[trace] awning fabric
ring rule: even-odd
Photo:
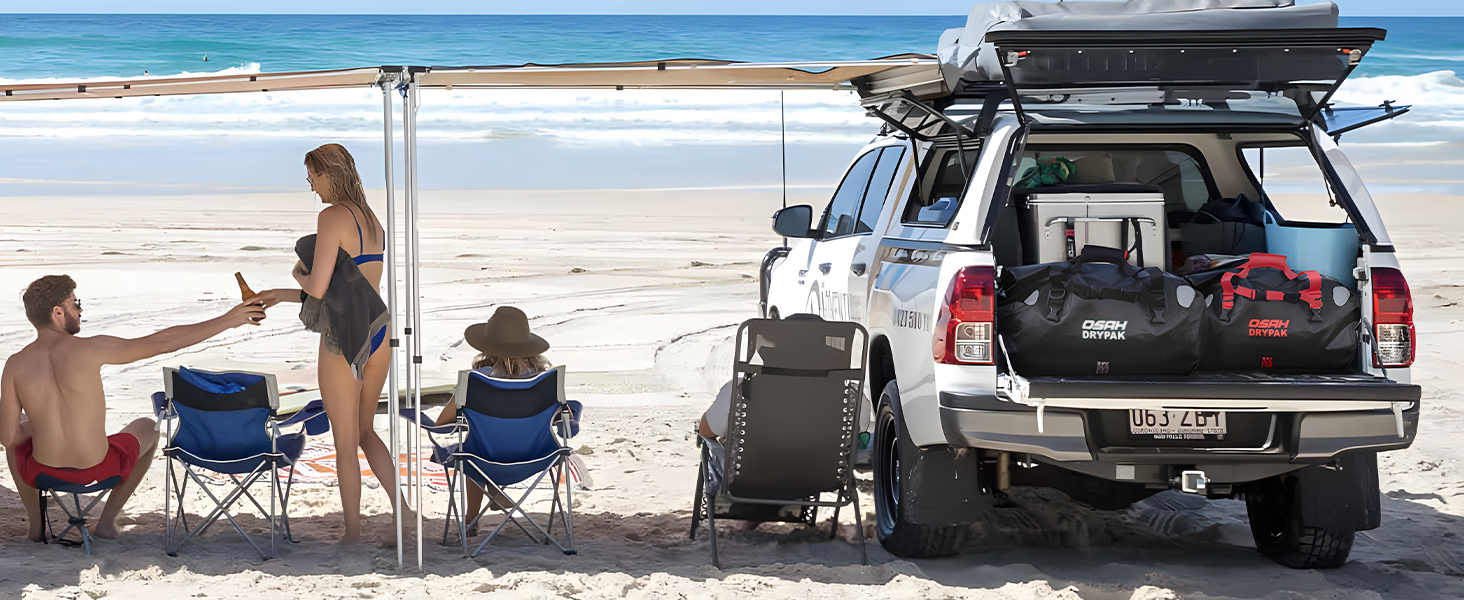
[[[878,93],[890,86],[935,88],[921,92],[944,93],[944,84],[934,57],[910,54],[864,61],[785,63],[745,63],[700,59],[594,64],[497,66],[485,67],[433,67],[416,77],[421,88],[592,89],[756,89],[777,90],[853,88],[869,94]]]
[[[326,89],[370,86],[378,80],[383,71],[378,67],[352,69],[297,72],[173,77],[157,76],[110,80],[98,80],[25,84],[0,84],[0,101],[11,101],[181,95]]]
[[[388,73],[413,72],[418,86],[427,89],[466,88],[524,89],[753,89],[776,90],[855,88],[865,95],[896,89],[911,89],[922,97],[943,95],[947,92],[937,64],[932,56],[910,54],[871,60],[792,63],[745,63],[699,59],[590,64],[459,67],[379,67],[303,72],[164,77],[155,76],[123,79],[0,85],[0,101],[14,101],[288,91],[372,86]]]

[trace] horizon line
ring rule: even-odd
[[[13,15],[28,15],[61,16],[65,15],[96,16],[160,15],[165,16],[358,16],[381,17],[420,16],[530,16],[549,17],[596,16],[657,17],[680,16],[703,17],[939,17],[966,17],[966,14],[914,14],[868,13],[846,14],[789,14],[767,13],[476,13],[430,12],[404,13],[238,13],[190,12],[186,13],[168,12],[15,12],[0,10],[0,14]],[[1459,14],[1417,15],[1339,15],[1344,18],[1440,18],[1464,17],[1463,13]]]

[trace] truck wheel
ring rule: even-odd
[[[949,511],[952,500],[961,505],[967,498],[955,490],[957,465],[951,453],[943,448],[921,450],[910,441],[892,407],[899,403],[896,381],[890,381],[882,392],[875,424],[873,466],[877,537],[884,548],[896,556],[913,558],[956,555],[964,542],[972,520],[965,510]],[[930,513],[945,524],[938,525],[923,524],[915,518],[918,511],[914,505],[917,501],[934,505]],[[969,481],[974,484],[974,461],[969,461],[971,469]]]
[[[1259,551],[1282,565],[1299,569],[1340,567],[1346,562],[1355,538],[1355,530],[1375,527],[1378,496],[1375,455],[1359,455],[1339,460],[1336,468],[1318,466],[1306,467],[1296,472],[1265,479],[1250,485],[1246,491],[1247,511],[1254,540]]]

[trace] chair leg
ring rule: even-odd
[[[836,539],[837,535],[839,523],[839,517],[841,506],[835,506],[831,522],[830,540]]]
[[[43,522],[43,543],[49,544],[50,540],[55,536],[49,518],[47,492],[37,489],[39,504]]]
[[[709,497],[705,499],[707,506],[707,523],[708,523],[712,560],[714,567],[720,569],[720,564],[717,540],[717,532],[715,516],[714,500]]]
[[[164,543],[165,553],[169,553],[171,547],[172,535],[171,496],[172,492],[171,463],[171,458],[165,453],[164,459],[165,463],[165,481],[164,494],[165,498],[164,523]]]
[[[854,511],[856,516],[856,524],[858,535],[858,539],[860,544],[863,557],[863,564],[867,566],[869,563],[867,543],[865,537],[862,522],[862,511],[860,510],[859,499],[857,490],[851,485],[852,498]]]
[[[458,497],[457,515],[459,536],[465,557],[470,557],[467,539],[469,528],[476,523],[482,511],[481,506],[477,514],[473,515],[471,521],[466,519],[465,511],[467,506],[467,497],[466,487],[469,482],[465,471],[459,467],[456,474],[458,481],[457,489]]]
[[[703,497],[706,475],[706,461],[705,450],[703,449],[697,475],[697,480],[695,489],[691,522],[689,533],[689,539],[694,541],[701,517],[704,504],[704,497]]]
[[[293,537],[292,531],[290,525],[288,509],[290,496],[292,491],[293,477],[295,470],[292,464],[287,478],[282,498],[281,507],[281,511],[286,539],[292,543],[299,543],[299,540]]]
[[[562,469],[564,471],[565,493],[566,498],[562,510],[564,511],[563,520],[566,531],[566,536],[568,543],[568,549],[562,551],[567,555],[573,555],[577,554],[573,531],[572,482],[568,472],[567,465],[568,460],[567,455],[562,459],[564,462]]]
[[[277,465],[270,464],[270,481],[271,485],[270,494],[270,510],[267,516],[270,527],[270,557],[274,558],[278,556],[277,540],[277,534],[279,526],[276,516],[277,500],[280,489]]]
[[[447,478],[448,497],[449,501],[447,511],[445,516],[443,530],[440,545],[447,546],[449,532],[451,525],[457,520],[455,514],[454,505],[456,501],[457,491],[454,479],[450,471],[445,469],[445,474]]]

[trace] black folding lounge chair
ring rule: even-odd
[[[852,503],[865,565],[869,563],[853,470],[858,415],[864,379],[868,340],[867,331],[857,323],[825,321],[815,315],[794,315],[782,320],[754,319],[745,322],[737,331],[733,386],[725,440],[701,437],[702,452],[690,535],[694,540],[701,518],[707,519],[714,565],[720,568],[715,521],[719,518],[815,523],[818,507],[834,508],[830,538],[837,536],[839,508]]]

